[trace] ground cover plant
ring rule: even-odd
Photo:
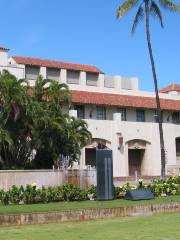
[[[110,219],[91,221],[55,224],[35,225],[22,226],[14,227],[1,227],[0,232],[1,240],[5,240],[9,239],[14,240],[37,240],[41,239],[48,240],[68,240],[72,239],[75,240],[84,239],[105,240],[119,239],[134,240],[135,237],[138,240],[147,240],[151,239],[156,240],[164,239],[171,240],[179,240],[180,213],[174,213],[172,214],[161,214],[150,216]]]
[[[91,199],[93,195],[94,200],[96,197],[96,187],[92,186],[87,189],[80,189],[80,187],[70,184],[65,184],[61,186],[53,187],[46,187],[48,188],[43,187],[39,188],[34,182],[32,185],[26,185],[26,187],[20,186],[21,187],[13,186],[7,191],[1,190],[0,193],[0,199],[1,203],[5,205],[14,204],[22,204],[45,203],[53,202],[72,201],[82,201]],[[115,187],[115,198],[119,198],[124,196],[126,192],[130,189],[150,189],[156,197],[157,196],[176,195],[180,195],[180,176],[175,177],[170,177],[166,179],[155,180],[148,184],[143,183],[143,179],[139,179],[139,183],[136,185],[131,185],[127,183],[120,187]]]

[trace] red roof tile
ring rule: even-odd
[[[152,109],[156,109],[156,103],[155,98],[151,97],[134,96],[104,93],[80,91],[71,90],[72,100],[73,103],[86,104],[102,105],[113,106],[129,107],[140,108]],[[161,108],[164,110],[171,110],[180,111],[180,100],[162,99],[161,100]]]
[[[180,91],[180,84],[178,84],[172,83],[172,84],[167,86],[163,88],[158,92],[162,93],[165,93],[171,91]]]
[[[42,66],[52,68],[65,69],[79,71],[83,71],[95,73],[102,73],[102,71],[96,67],[91,65],[81,64],[71,63],[67,62],[55,61],[43,59],[27,57],[13,56],[12,57],[16,62],[16,63],[20,64],[36,66]]]

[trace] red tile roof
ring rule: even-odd
[[[81,64],[71,63],[67,62],[55,61],[43,59],[28,57],[12,56],[12,57],[16,62],[16,63],[20,64],[36,66],[42,66],[52,68],[65,69],[78,71],[82,71],[96,73],[102,73],[102,71],[96,67],[91,65]]]
[[[71,90],[72,100],[73,103],[80,104],[91,104],[98,105],[117,106],[126,107],[141,108],[152,109],[156,109],[156,103],[155,98],[151,97],[136,96],[124,95],[115,94],[103,93],[92,92],[80,91]],[[162,99],[161,100],[161,108],[164,110],[171,110],[180,111],[180,100]]]
[[[163,88],[158,92],[162,93],[165,93],[171,91],[180,91],[180,84],[172,83],[172,84],[167,86]]]

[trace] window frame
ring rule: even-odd
[[[96,119],[99,120],[106,120],[106,107],[104,106],[96,106]]]
[[[77,118],[81,119],[85,119],[85,106],[83,105],[75,105],[74,108],[77,112]]]
[[[174,111],[172,114],[172,123],[175,124],[180,124],[180,113],[178,111]]]
[[[143,109],[136,109],[136,122],[145,122],[146,121],[145,114],[145,110]]]

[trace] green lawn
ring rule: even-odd
[[[69,223],[55,224],[37,225],[33,225],[14,227],[0,227],[0,240],[37,240],[41,239],[46,240],[86,240],[90,239],[97,240],[119,240],[117,239],[126,240],[180,240],[180,213],[174,213],[172,214],[162,214],[150,216],[138,217],[133,217],[114,219],[110,219],[93,221]]]
[[[22,213],[37,212],[38,212],[61,211],[66,210],[90,208],[107,208],[123,206],[136,205],[158,204],[176,202],[180,202],[180,195],[176,195],[178,196],[160,197],[152,200],[140,201],[132,201],[120,199],[111,201],[92,201],[72,202],[59,202],[46,204],[42,204],[22,205],[11,205],[5,206],[0,204],[0,214]]]

